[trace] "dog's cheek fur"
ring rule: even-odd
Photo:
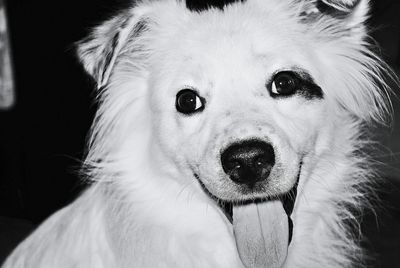
[[[294,150],[301,155],[310,151],[312,151],[317,137],[321,129],[328,125],[333,119],[329,114],[329,109],[328,111],[325,99],[308,101],[301,98],[296,99],[295,98],[285,101],[280,101],[283,103],[276,105],[276,111],[271,114],[273,121],[282,131],[286,135],[285,139],[289,142]]]
[[[184,185],[189,185],[193,179],[194,181],[193,172],[190,165],[193,164],[193,157],[199,148],[199,144],[195,141],[200,134],[195,131],[200,120],[199,115],[191,116],[182,114],[177,111],[175,105],[175,94],[179,89],[168,87],[171,83],[170,78],[157,74],[152,77],[153,81],[151,91],[149,95],[149,106],[151,107],[152,121],[152,134],[155,145],[159,150],[158,155],[163,158],[164,164],[160,166],[161,171],[165,166],[171,173],[171,167],[176,167],[172,174],[168,174],[173,178],[180,181]]]

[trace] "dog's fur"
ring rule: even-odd
[[[293,237],[284,267],[349,267],[360,261],[361,251],[348,227],[357,220],[353,213],[362,208],[372,172],[359,152],[365,142],[362,138],[362,126],[377,121],[382,122],[388,110],[382,63],[369,49],[365,23],[369,7],[368,0],[258,0],[236,1],[219,8],[189,10],[185,2],[177,0],[154,0],[135,3],[133,7],[98,26],[89,38],[79,43],[78,54],[87,72],[93,76],[99,87],[99,109],[93,125],[84,171],[92,183],[91,187],[73,203],[52,216],[18,247],[5,263],[7,267],[242,267],[236,247],[231,224],[221,210],[217,202],[230,201],[235,202],[285,193],[292,187],[300,173],[298,193],[292,217],[294,224]],[[223,174],[219,159],[219,152],[229,144],[249,137],[267,140],[274,145],[280,166],[270,174],[271,185],[260,194],[244,193]],[[320,97],[300,94],[275,99],[269,92],[269,81],[277,71],[295,69],[305,71],[322,90]],[[182,115],[175,110],[176,93],[183,88],[194,88],[205,100],[204,111],[191,115]]]

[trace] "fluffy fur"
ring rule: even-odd
[[[368,0],[335,0],[251,0],[229,4],[222,10],[213,8],[199,12],[190,11],[179,0],[139,1],[130,9],[98,26],[89,38],[79,43],[78,54],[85,68],[97,81],[99,109],[93,125],[84,168],[85,175],[93,184],[75,202],[53,215],[17,248],[5,263],[5,267],[242,267],[236,248],[231,225],[209,193],[221,200],[240,202],[245,199],[235,192],[237,187],[225,179],[215,158],[219,150],[232,141],[250,136],[267,137],[277,149],[283,170],[271,174],[275,184],[264,195],[278,194],[292,188],[301,160],[302,164],[296,202],[292,217],[294,223],[293,238],[284,268],[316,267],[351,267],[361,259],[361,251],[348,227],[357,220],[353,213],[362,209],[372,172],[359,152],[365,143],[361,138],[363,126],[374,121],[382,122],[389,109],[382,72],[386,72],[380,60],[370,51],[364,22],[368,15]],[[265,85],[275,72],[291,68],[306,70],[323,90],[323,99],[307,99],[300,95],[281,99],[271,98]],[[206,100],[204,112],[191,116],[182,116],[175,110],[175,97],[178,89],[196,88]]]

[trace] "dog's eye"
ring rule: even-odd
[[[294,73],[287,71],[283,71],[285,72],[280,72],[274,76],[274,78],[271,87],[271,91],[272,95],[280,95],[285,96],[290,95],[295,93],[295,92],[298,88],[298,80]]]
[[[184,89],[180,91],[179,91],[176,96],[176,108],[180,113],[187,114],[191,114],[200,111],[204,109],[204,99],[199,96],[194,90],[188,89]]]

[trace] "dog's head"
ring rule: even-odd
[[[79,44],[78,54],[87,72],[93,76],[99,88],[99,110],[95,119],[87,163],[95,169],[96,177],[124,179],[130,182],[124,186],[154,194],[154,186],[163,188],[171,177],[182,190],[189,189],[226,201],[238,204],[256,200],[282,199],[285,212],[273,202],[264,202],[270,212],[275,211],[269,218],[292,212],[296,186],[307,180],[318,162],[332,163],[330,149],[344,158],[354,150],[340,144],[355,140],[358,124],[363,121],[380,120],[387,109],[385,92],[379,90],[377,83],[383,84],[379,59],[368,49],[365,21],[368,13],[368,0],[269,0],[217,1],[216,7],[205,1],[154,0],[138,2],[131,8],[98,26],[90,36]],[[279,239],[269,245],[282,245],[277,258],[266,257],[281,264],[288,227],[279,224],[268,229],[271,235],[280,229]],[[241,239],[240,218],[236,228],[238,247],[251,263],[255,253],[240,249]],[[324,180],[320,185],[332,183]]]
[[[242,201],[280,195],[287,192],[295,185],[303,165],[312,165],[303,161],[305,157],[320,155],[329,148],[335,131],[343,120],[367,120],[378,117],[384,102],[383,94],[375,88],[374,81],[381,80],[377,69],[379,65],[367,48],[364,22],[368,11],[368,1],[344,0],[297,1],[265,0],[227,1],[232,3],[207,9],[177,0],[141,1],[130,9],[99,26],[88,39],[79,44],[78,53],[86,69],[96,80],[100,90],[101,105],[93,136],[96,158],[110,159],[117,150],[120,158],[139,149],[130,147],[121,141],[142,139],[145,132],[150,142],[143,141],[138,147],[149,145],[149,150],[158,150],[156,156],[162,155],[176,166],[174,172],[186,180],[197,180],[213,195],[221,200]],[[170,165],[153,159],[154,168],[171,170]]]

